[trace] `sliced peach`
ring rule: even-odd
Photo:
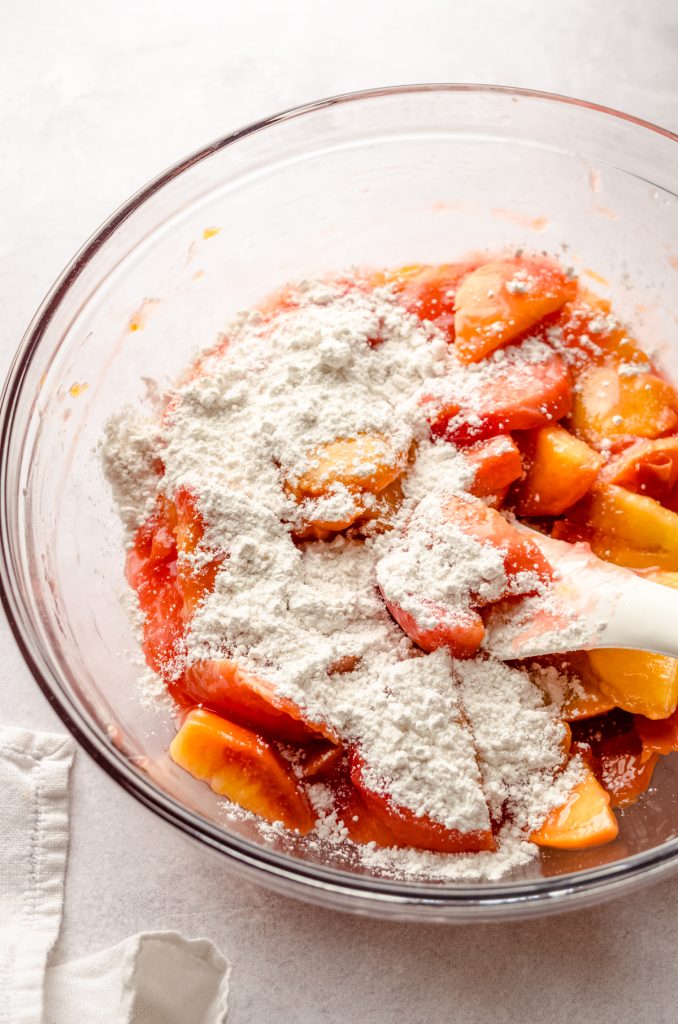
[[[653,498],[674,511],[678,511],[678,435],[654,440],[636,442],[608,463],[601,475],[601,479],[608,483],[619,485],[648,497]]]
[[[409,809],[396,805],[388,795],[376,792],[367,785],[363,777],[364,765],[360,757],[354,755],[351,759],[351,782],[358,792],[360,799],[352,801],[350,814],[344,812],[344,822],[350,835],[356,841],[365,843],[373,841],[380,845],[409,847],[443,853],[475,852],[495,849],[495,842],[491,830],[472,830],[465,832],[455,829],[450,829],[426,816],[417,816]]]
[[[558,709],[558,717],[566,722],[578,722],[598,716],[614,708],[614,702],[600,688],[584,652],[577,652],[564,657],[560,655],[543,660],[547,663],[534,666],[534,670],[531,674],[532,681],[543,689],[550,700]]]
[[[178,685],[178,689],[198,703],[204,703],[228,718],[277,740],[300,743],[320,738],[337,743],[337,736],[332,728],[323,723],[312,721],[294,702],[278,693],[273,685],[261,678],[243,669],[234,661],[228,659],[199,661],[187,667]]]
[[[591,550],[600,558],[620,566],[637,570],[658,570],[675,572],[678,568],[678,552],[643,549],[631,546],[625,541],[611,535],[595,532],[586,538],[590,544]]]
[[[156,507],[149,517],[138,529],[129,552],[126,568],[126,575],[129,583],[135,589],[148,578],[152,570],[160,569],[164,572],[169,572],[169,567],[176,559],[177,552],[175,535],[177,520],[176,509],[173,502],[169,501],[164,495],[159,495],[156,502]]]
[[[348,837],[355,843],[365,845],[372,843],[379,847],[390,848],[398,846],[398,841],[386,815],[375,814],[370,811],[358,790],[350,782],[342,785],[337,792],[337,815],[343,823],[346,829]]]
[[[424,650],[429,652],[445,646],[455,658],[470,658],[477,652],[483,639],[485,630],[481,616],[473,609],[456,609],[452,611],[438,607],[431,602],[430,610],[437,623],[433,626],[421,626],[412,615],[393,602],[385,599],[386,606],[395,620],[412,641]]]
[[[599,454],[559,425],[551,425],[542,428],[523,439],[523,449],[526,454],[527,466],[526,476],[520,487],[516,501],[516,513],[527,516],[558,515],[579,501],[590,489],[604,461]]]
[[[392,440],[381,434],[360,434],[356,437],[340,439],[318,445],[310,454],[311,467],[296,480],[289,483],[289,487],[298,499],[306,497],[318,497],[328,492],[333,484],[341,484],[350,490],[378,493],[399,476],[407,464],[407,451],[394,451]]]
[[[457,289],[455,303],[455,346],[461,360],[468,363],[479,360],[500,346],[512,340],[572,299],[576,293],[576,282],[568,279],[561,269],[547,260],[525,259],[496,262],[483,265],[466,276]]]
[[[559,849],[577,850],[602,845],[612,841],[617,837],[619,829],[617,821],[610,807],[610,796],[600,784],[591,770],[585,766],[585,776],[575,787],[565,803],[551,812],[541,826],[531,834],[530,840],[538,846]]]
[[[529,573],[537,589],[540,583],[549,581],[552,577],[551,567],[538,547],[524,534],[511,525],[501,514],[477,499],[446,495],[442,507],[443,515],[461,532],[483,544],[488,544],[500,549],[507,578],[506,591],[500,598],[511,596],[513,581],[517,574]],[[384,594],[386,604],[394,619],[414,642],[427,652],[446,646],[454,657],[467,658],[476,654],[484,636],[484,625],[478,609],[488,603],[478,595],[470,594],[470,607],[443,607],[432,601],[426,605],[426,622],[420,622],[409,612],[399,606]]]
[[[161,582],[154,586],[139,588],[140,605],[144,613],[142,647],[148,666],[161,675],[165,674],[168,666],[179,652],[181,640],[184,634],[184,598],[173,581]]]
[[[678,661],[655,653],[620,649],[601,649],[588,652],[590,663],[598,679],[600,689],[610,697],[618,707],[630,712],[643,715],[652,719],[664,719],[673,713],[678,706]]]
[[[597,755],[597,775],[606,792],[610,795],[611,807],[623,807],[634,803],[649,787],[659,754],[655,752],[644,757],[642,743],[634,730],[633,732],[609,739],[601,745]]]
[[[589,444],[600,447],[603,442],[622,442],[637,438],[656,439],[678,428],[678,399],[672,386],[655,374],[646,372],[628,376],[619,374],[619,364],[610,363],[587,368],[579,375],[574,393],[570,423],[574,433]]]
[[[177,552],[175,534],[177,517],[175,505],[163,496],[159,496],[155,510],[137,532],[126,559],[126,575],[130,584],[137,592],[140,608],[144,616],[142,647],[148,664],[155,671],[163,674],[167,665],[177,654],[179,644],[184,632],[184,598],[177,584],[176,573]]]
[[[504,566],[509,577],[524,572],[534,573],[543,583],[549,581],[553,575],[551,567],[539,548],[526,534],[519,531],[498,512],[485,506],[482,502],[460,498],[449,494],[444,501],[443,509],[448,520],[456,524],[460,530],[482,543],[492,544],[504,551]]]
[[[185,488],[180,488],[175,495],[175,504],[177,513],[176,542],[178,555],[177,570],[177,582],[184,597],[186,617],[190,619],[196,607],[214,587],[214,583],[219,566],[219,560],[215,558],[209,559],[201,564],[195,564],[194,557],[203,539],[205,530],[203,518],[199,510],[196,498]]]
[[[567,415],[571,409],[572,395],[569,372],[561,358],[555,354],[541,362],[535,363],[498,364],[493,371],[492,379],[484,384],[482,394],[471,407],[466,405],[463,396],[457,397],[453,394],[441,404],[436,404],[429,418],[433,434],[461,444],[470,444],[481,439],[516,430],[528,430],[546,425]]]
[[[640,367],[646,367],[648,363],[647,355],[635,345],[623,326],[611,314],[610,302],[580,287],[576,299],[572,302],[568,302],[556,316],[550,318],[547,329],[549,338],[560,348],[569,349],[570,357],[575,356],[575,363],[580,369],[587,365],[613,361],[622,361],[626,363],[635,363]]]
[[[397,484],[410,456],[410,452],[395,450],[392,441],[383,434],[360,434],[353,438],[340,439],[318,445],[311,454],[311,466],[297,480],[285,482],[285,488],[302,506],[304,520],[295,526],[294,539],[328,539],[332,534],[356,525],[388,515],[388,507],[395,498]],[[324,499],[329,498],[336,488],[343,488],[341,515],[331,519],[323,508]],[[373,500],[375,496],[385,495],[384,500]]]
[[[500,493],[522,475],[522,464],[520,452],[510,435],[503,434],[478,443],[463,452],[468,464],[476,471],[470,491],[475,497],[486,497]]]
[[[174,762],[196,778],[208,783],[213,791],[270,822],[280,821],[288,829],[307,835],[314,825],[314,815],[306,795],[289,767],[271,745],[262,737],[203,709],[195,709],[190,712],[170,745],[169,752]]]
[[[599,484],[592,490],[587,510],[589,523],[594,533],[615,538],[629,548],[641,551],[678,556],[678,514],[665,508],[653,499],[633,492],[614,484]]]
[[[423,320],[431,321],[454,338],[455,298],[460,281],[478,267],[478,261],[470,262],[434,265],[416,265],[402,268],[388,277],[388,282],[394,285],[399,294],[400,301],[411,312]]]
[[[600,687],[620,708],[652,720],[665,719],[672,715],[678,707],[678,660],[651,652],[620,649],[601,649],[587,652],[587,656],[597,678]],[[678,589],[678,576],[674,573],[664,573],[658,572],[649,577],[658,583]]]
[[[642,752],[641,757],[644,762],[656,755],[667,755],[678,750],[678,711],[665,719],[659,720],[652,720],[642,716],[636,716],[634,720],[635,728],[642,745]]]

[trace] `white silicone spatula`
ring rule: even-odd
[[[556,572],[556,579],[546,594],[497,607],[488,618],[483,648],[503,661],[575,650],[612,647],[652,651],[678,658],[678,591],[647,580],[626,569],[615,566],[598,559],[585,544],[568,544],[524,528],[542,551]]]

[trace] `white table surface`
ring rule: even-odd
[[[678,8],[665,0],[468,0],[394,0],[376,3],[370,0],[261,0],[119,1],[5,0],[0,9],[0,367],[3,375],[35,306],[74,251],[114,207],[160,169],[212,138],[285,107],[345,90],[415,81],[484,81],[527,86],[590,98],[678,130]],[[673,1022],[677,1019],[678,879],[588,912],[513,925],[422,927],[368,921],[302,905],[232,879],[220,865],[132,801],[80,751],[73,775],[72,840],[60,958],[92,951],[139,929],[172,928],[213,939],[234,962],[230,1021],[347,1024],[474,1022]],[[63,728],[33,683],[2,620],[0,624],[1,721],[37,728]]]

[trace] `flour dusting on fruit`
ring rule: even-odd
[[[649,531],[661,512],[674,517],[672,485],[678,477],[678,445],[652,449],[678,426],[677,397],[605,307],[549,258],[519,256],[339,277],[290,286],[255,310],[238,316],[168,397],[160,414],[144,421],[125,411],[107,428],[102,460],[130,538],[126,574],[139,599],[145,659],[182,712],[170,755],[177,764],[262,822],[261,828],[293,832],[318,848],[394,877],[494,880],[535,858],[541,847],[579,848],[613,840],[618,828],[609,804],[623,802],[621,783],[609,784],[610,745],[582,731],[590,715],[610,716],[602,691],[575,664],[558,673],[574,683],[558,688],[546,661],[506,665],[493,656],[487,624],[534,607],[549,610],[555,576],[539,545],[514,522],[515,513],[551,536],[634,550],[609,509],[621,490]],[[626,737],[638,759],[637,788],[644,749],[634,722],[625,733],[617,721],[612,738]],[[582,636],[571,626],[573,648]]]

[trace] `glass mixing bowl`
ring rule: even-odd
[[[147,807],[224,858],[224,864],[289,895],[363,913],[431,921],[482,920],[556,911],[598,901],[664,875],[678,864],[678,757],[663,759],[650,794],[621,816],[621,835],[613,845],[578,853],[548,853],[517,875],[496,884],[414,884],[376,877],[291,842],[273,841],[234,814],[211,791],[175,768],[164,753],[174,729],[169,715],[139,701],[135,635],[125,606],[122,532],[96,453],[106,420],[123,405],[147,403],[189,363],[197,347],[211,343],[232,314],[288,280],[357,264],[378,266],[455,259],[474,249],[513,246],[554,251],[615,303],[678,382],[678,156],[677,136],[622,114],[565,98],[504,88],[442,85],[379,90],[329,99],[270,118],[211,144],[164,173],[124,205],[79,252],[47,297],[23,340],[5,387],[1,405],[0,574],[4,606],[25,659],[44,693],[79,741],[106,771]]]

